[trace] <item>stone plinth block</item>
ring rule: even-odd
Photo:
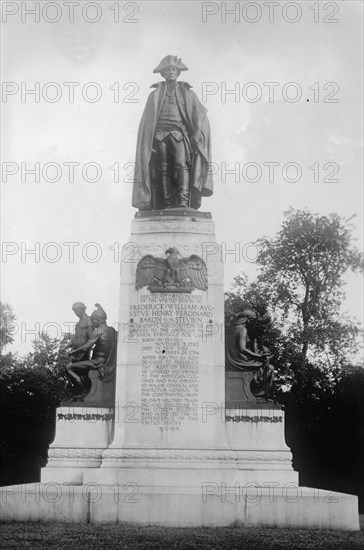
[[[156,487],[152,488],[139,486],[131,478],[128,482],[110,485],[87,484],[82,487],[64,483],[33,484],[0,488],[1,495],[0,520],[76,522],[93,523],[101,522],[116,523],[132,522],[144,525],[159,525],[179,527],[222,526],[261,526],[272,527],[344,529],[352,531],[359,530],[358,507],[358,500],[356,496],[303,487],[276,484],[270,487],[262,487],[252,484],[231,484],[210,481],[199,487],[181,486]]]
[[[64,406],[57,409],[56,419],[56,436],[48,451],[48,462],[47,467],[42,469],[41,478],[42,482],[57,482],[61,481],[82,483],[84,469],[91,468],[99,468],[102,460],[102,454],[112,440],[115,414],[113,408],[98,408],[85,406],[81,408],[78,403],[77,406]]]

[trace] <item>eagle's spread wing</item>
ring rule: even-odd
[[[136,289],[138,290],[145,286],[152,284],[153,279],[157,279],[162,282],[164,280],[166,271],[168,267],[165,259],[161,258],[157,258],[151,255],[145,255],[139,262],[137,266],[136,275]]]
[[[180,274],[181,282],[188,277],[191,281],[192,285],[198,289],[203,290],[207,290],[207,270],[205,262],[198,255],[192,255],[188,258],[184,258],[180,260]]]

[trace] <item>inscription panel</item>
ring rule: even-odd
[[[139,303],[130,305],[129,313],[133,323],[135,334],[141,348],[141,424],[158,426],[162,430],[179,431],[185,422],[197,422],[199,418],[200,398],[200,375],[199,370],[203,328],[213,317],[214,307],[206,303],[206,298],[200,294],[152,294],[147,291],[139,294]]]

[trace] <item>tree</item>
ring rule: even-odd
[[[13,337],[14,323],[16,318],[10,305],[6,303],[0,302],[0,353],[2,353],[4,348],[9,344],[13,343]]]
[[[329,364],[333,368],[346,362],[348,355],[355,353],[358,328],[340,314],[340,308],[343,298],[343,275],[349,270],[357,271],[363,269],[363,256],[351,245],[352,237],[352,224],[334,213],[323,217],[305,210],[295,210],[291,208],[286,214],[282,228],[275,238],[263,238],[258,241],[259,252],[256,260],[261,269],[257,281],[265,296],[269,296],[269,304],[285,328],[286,333],[291,335],[291,342],[300,348],[299,368],[304,365],[309,353]]]
[[[58,353],[60,342],[43,333],[33,342],[33,351],[22,358],[9,354],[0,356],[0,413],[1,417],[0,430],[0,485],[36,481],[39,477],[40,467],[45,466],[47,459],[47,449],[54,436],[55,424],[55,412],[61,401],[69,397],[68,389],[70,385],[64,369],[66,360]]]

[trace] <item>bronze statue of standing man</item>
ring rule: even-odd
[[[201,204],[201,196],[211,196],[213,191],[212,176],[209,166],[210,160],[210,129],[206,109],[200,102],[188,83],[176,81],[181,72],[188,69],[177,56],[167,55],[153,72],[161,74],[166,81],[152,85],[155,90],[150,94],[140,123],[138,135],[132,205],[140,210],[160,210],[172,208],[189,208],[198,209]]]

